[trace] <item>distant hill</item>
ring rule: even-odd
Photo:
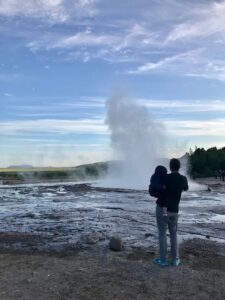
[[[33,166],[28,164],[24,164],[20,165],[11,165],[7,168],[10,169],[28,169],[33,168]]]
[[[99,178],[105,176],[110,162],[98,162],[100,163],[87,164],[74,167],[34,167],[31,165],[26,164],[22,165],[12,165],[4,169],[0,169],[0,178],[6,182],[35,182],[51,180],[74,180],[76,181],[91,180]]]

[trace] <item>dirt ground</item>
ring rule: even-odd
[[[219,300],[225,299],[225,245],[201,239],[194,239],[183,242],[180,247],[182,265],[176,268],[172,267],[162,268],[155,265],[151,262],[155,255],[153,251],[137,250],[131,251],[113,252],[106,248],[95,248],[87,250],[67,252],[62,254],[50,253],[0,253],[0,299],[53,300],[85,299],[96,300],[104,299],[108,300],[143,299],[200,299],[205,300],[210,299]]]

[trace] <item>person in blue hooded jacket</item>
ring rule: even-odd
[[[167,170],[164,166],[158,165],[160,166],[157,166],[153,175],[151,176],[149,188],[149,194],[152,196],[157,198],[156,204],[160,206],[162,209],[163,215],[166,216],[167,214],[167,206],[166,208],[167,201],[165,193],[166,184],[166,180]]]

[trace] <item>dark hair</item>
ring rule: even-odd
[[[173,157],[170,161],[170,170],[173,171],[179,171],[180,167],[180,161],[178,159],[174,158]]]

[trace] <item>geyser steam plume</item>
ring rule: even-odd
[[[155,167],[160,162],[165,164],[162,158],[165,157],[165,129],[162,123],[158,122],[148,111],[146,107],[137,103],[130,99],[124,96],[114,95],[107,101],[107,117],[106,122],[109,127],[111,140],[111,144],[113,151],[114,159],[118,162],[113,164],[109,170],[109,177],[113,180],[107,180],[107,185],[118,187],[140,189],[147,189],[149,178]]]

